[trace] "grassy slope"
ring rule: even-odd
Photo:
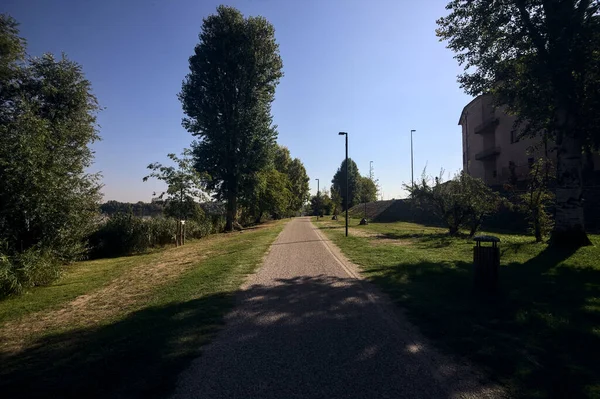
[[[10,320],[17,319],[33,312],[45,311],[57,308],[81,295],[99,288],[141,263],[153,262],[160,254],[155,251],[151,253],[135,256],[89,261],[76,263],[68,267],[62,277],[57,281],[48,286],[31,289],[22,295],[11,297],[0,301],[0,324]]]
[[[45,332],[25,350],[15,355],[0,354],[0,392],[9,397],[127,397],[163,397],[173,388],[178,373],[200,354],[200,349],[219,329],[223,316],[233,305],[235,292],[246,276],[254,270],[271,244],[283,227],[283,222],[264,228],[237,233],[215,239],[211,246],[210,238],[189,245],[203,244],[203,251],[212,253],[184,272],[168,285],[154,289],[137,308],[113,315],[107,320],[100,320],[87,327],[69,326],[59,331]],[[117,273],[110,267],[118,268],[119,262],[143,262],[147,260],[145,256],[122,258],[93,262],[107,273]],[[42,308],[33,304],[38,297],[41,302],[50,297],[59,302],[60,295],[50,295],[43,290],[58,290],[61,282],[52,287],[41,288],[31,295],[29,308]],[[78,274],[77,266],[62,282],[71,281]],[[83,279],[88,271],[81,270],[77,280]],[[78,267],[87,269],[90,262],[83,262]],[[15,312],[23,314],[22,307],[15,306]]]
[[[531,237],[495,234],[501,238],[501,288],[499,294],[491,298],[473,294],[471,275],[473,242],[463,238],[447,238],[444,230],[408,223],[372,224],[355,228],[359,220],[351,220],[350,238],[343,237],[343,222],[318,222],[327,234],[349,258],[361,266],[365,275],[389,294],[398,304],[406,309],[411,320],[443,350],[467,356],[485,368],[491,376],[506,384],[521,397],[600,397],[600,273],[600,236],[591,236],[595,246],[583,248],[574,253],[549,250],[545,245],[533,243]],[[354,233],[361,229],[362,237]]]

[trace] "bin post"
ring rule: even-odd
[[[475,290],[484,293],[495,293],[498,287],[500,259],[500,251],[498,246],[499,238],[492,236],[478,236],[473,238],[476,243],[473,254],[473,282]],[[482,246],[482,243],[491,243],[493,246]]]

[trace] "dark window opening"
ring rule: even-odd
[[[497,170],[494,170],[493,173],[493,178],[496,178],[497,176]]]
[[[534,159],[535,158],[532,157],[528,158],[528,164],[529,168],[532,168],[534,163]]]

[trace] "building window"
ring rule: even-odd
[[[493,173],[493,178],[496,178],[497,176],[497,170],[494,170]]]
[[[511,136],[511,144],[517,142],[517,133],[515,129],[512,129],[510,134]]]
[[[467,164],[466,163],[466,152],[463,152],[463,165]]]
[[[533,157],[529,157],[531,158],[528,158],[528,165],[530,169],[533,167],[534,162],[534,158]]]

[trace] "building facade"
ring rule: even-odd
[[[520,137],[513,129],[516,117],[507,114],[504,107],[494,107],[491,95],[482,95],[477,97],[464,107],[458,123],[462,128],[463,169],[473,177],[481,178],[488,185],[501,185],[510,181],[515,178],[519,181],[526,180],[531,166],[536,159],[547,154],[548,158],[555,159],[556,153],[553,144],[549,144],[547,149],[543,146],[539,137],[534,138]],[[595,154],[593,161],[595,171],[600,165],[600,158]]]

